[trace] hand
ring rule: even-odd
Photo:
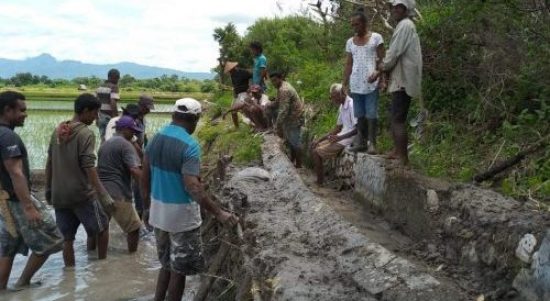
[[[38,211],[34,205],[28,205],[24,207],[24,213],[31,228],[35,228],[39,226],[41,222],[41,215]]]
[[[374,72],[368,77],[368,83],[372,83],[376,81],[378,78],[380,74],[379,70]]]
[[[108,193],[103,193],[99,195],[99,200],[104,210],[110,215],[115,211],[114,201]]]
[[[330,135],[328,138],[329,142],[331,143],[335,143],[341,140],[339,136],[335,135]]]
[[[378,86],[379,90],[383,92],[384,91],[387,89],[387,80],[380,80],[378,84]]]
[[[239,219],[236,215],[223,210],[220,210],[220,213],[216,216],[217,220],[223,224],[233,226],[239,223]]]

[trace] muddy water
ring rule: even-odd
[[[106,260],[98,261],[96,252],[86,252],[86,234],[82,227],[79,229],[75,243],[76,268],[68,270],[64,269],[61,252],[50,257],[43,267],[32,280],[41,282],[40,286],[18,292],[9,292],[5,294],[0,294],[0,301],[14,301],[93,300],[133,300],[144,301],[153,299],[157,275],[160,266],[156,254],[154,235],[150,232],[142,236],[137,254],[127,254],[125,235],[120,230],[117,225],[111,222],[111,232],[108,256]],[[16,257],[9,284],[14,284],[23,269],[27,258],[19,255]],[[188,277],[184,300],[192,300],[198,286],[198,277]]]

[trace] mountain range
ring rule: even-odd
[[[176,75],[187,78],[200,80],[213,78],[215,74],[206,72],[186,72],[173,69],[142,65],[129,62],[124,62],[113,64],[95,64],[85,63],[74,60],[58,60],[50,54],[40,54],[42,55],[21,60],[4,59],[0,57],[0,78],[8,78],[13,76],[17,73],[29,72],[40,76],[45,75],[52,79],[72,79],[78,77],[96,76],[100,78],[105,78],[109,69],[114,68],[118,69],[122,75],[127,74],[139,79],[152,78],[159,77],[163,75]]]

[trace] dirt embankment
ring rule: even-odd
[[[466,292],[449,281],[432,276],[425,267],[397,255],[371,239],[343,218],[308,189],[285,155],[281,151],[276,137],[267,136],[263,148],[263,162],[265,171],[251,170],[233,171],[233,177],[225,185],[214,192],[217,197],[240,213],[244,221],[244,231],[243,240],[239,242],[238,233],[218,229],[207,222],[204,228],[206,243],[212,242],[210,266],[212,275],[206,277],[203,283],[209,290],[206,296],[201,295],[196,300],[217,300],[221,299],[252,300],[464,300],[471,299]]]

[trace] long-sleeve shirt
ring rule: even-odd
[[[302,100],[296,91],[289,83],[285,81],[282,85],[277,92],[277,100],[279,107],[279,111],[276,123],[276,128],[281,128],[285,125],[297,125],[303,122],[303,118],[304,104]]]
[[[414,23],[408,17],[399,22],[392,36],[389,47],[383,62],[383,69],[390,72],[390,82],[388,88],[389,92],[395,92],[404,89],[407,94],[412,97],[419,97],[421,93],[422,67],[422,58],[420,42]]]

